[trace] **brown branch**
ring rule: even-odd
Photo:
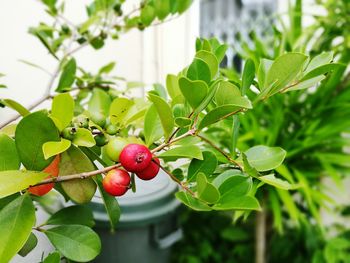
[[[243,170],[243,168],[238,162],[233,159],[225,152],[206,138],[198,134],[194,135],[196,136],[208,144],[223,155],[227,160],[235,165],[241,170]]]

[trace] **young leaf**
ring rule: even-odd
[[[196,53],[195,57],[200,59],[204,61],[208,66],[210,70],[211,75],[210,76],[212,80],[216,75],[218,71],[219,67],[219,65],[218,61],[216,57],[213,53],[203,50],[201,50]]]
[[[248,59],[245,63],[243,71],[242,80],[242,95],[244,96],[252,83],[254,79],[255,75],[255,65],[253,61],[254,60]]]
[[[18,153],[21,161],[25,167],[29,170],[33,170],[40,171],[47,167],[53,160],[53,157],[45,159],[42,149],[43,144],[49,141],[59,141],[59,134],[57,129],[53,121],[48,117],[46,112],[42,111],[37,111],[39,112],[32,113],[28,115],[21,120],[17,126],[15,136],[16,140],[15,140]]]
[[[29,196],[25,194],[17,198],[6,206],[0,211],[0,262],[9,262],[14,255],[22,248],[28,239],[34,225],[35,221],[35,209],[32,201]]]
[[[92,147],[96,144],[95,140],[93,136],[89,130],[84,128],[76,128],[76,132],[74,136],[74,138],[72,142],[76,145],[86,147]]]
[[[10,170],[8,171],[1,171],[0,174],[0,198],[2,198],[11,195],[27,188],[30,186],[35,184],[39,182],[43,179],[48,176],[48,174],[43,172],[30,171]]]
[[[129,110],[132,106],[134,103],[130,100],[126,98],[119,97],[115,99],[114,99],[111,105],[110,106],[109,114],[110,118],[112,124],[123,124],[126,116]]]
[[[56,92],[62,92],[70,90],[73,83],[74,83],[76,71],[76,62],[74,58],[71,58],[65,65],[63,68],[59,81],[58,86],[56,89]]]
[[[71,141],[63,138],[61,138],[61,141],[57,142],[56,141],[44,143],[42,148],[44,155],[45,159],[47,159],[51,157],[61,153],[69,149],[71,145]]]
[[[194,181],[196,180],[196,176],[200,173],[202,173],[206,176],[208,176],[212,174],[216,169],[218,164],[217,158],[216,158],[215,154],[210,151],[204,151],[202,152],[203,156],[203,160],[193,159],[192,160],[189,166],[188,170],[187,181]]]
[[[104,90],[98,89],[94,89],[92,95],[92,96],[88,104],[88,111],[89,111],[91,115],[101,115],[105,117],[105,118],[109,115],[110,106],[112,102],[110,96]]]
[[[26,116],[26,115],[30,114],[30,111],[29,111],[23,106],[17,102],[11,99],[2,99],[1,101],[0,99],[0,103],[6,106],[7,107],[11,108],[16,111],[22,116]]]
[[[163,132],[162,125],[156,109],[154,105],[152,105],[148,110],[146,113],[144,121],[144,133],[146,144],[149,146],[154,142],[161,138],[162,137],[164,133]]]
[[[192,209],[198,211],[210,211],[213,209],[206,204],[200,200],[196,198],[193,197],[193,196],[186,192],[177,192],[175,195],[178,200],[179,200],[187,206]]]
[[[62,94],[60,94],[54,97],[52,104],[51,116],[53,117],[53,120],[60,131],[61,131],[66,127],[68,126],[72,119],[74,115],[74,108],[75,104],[73,99],[70,94],[66,93]]]
[[[159,158],[174,160],[181,158],[194,158],[199,160],[203,160],[203,156],[201,151],[199,147],[194,145],[187,145],[185,146],[181,146],[173,148],[169,150],[158,155]]]
[[[152,102],[156,109],[158,113],[163,129],[165,137],[168,138],[172,132],[174,127],[174,120],[171,109],[167,102],[163,99],[162,98],[151,93],[149,93],[149,100]]]
[[[260,172],[263,171],[267,171],[272,170],[276,168],[281,165],[286,155],[286,151],[279,147],[271,147],[260,145],[251,148],[244,152],[250,165]]]
[[[7,135],[2,133],[0,133],[0,171],[13,170],[18,170],[20,166],[20,162],[15,143],[16,142]]]
[[[220,194],[217,188],[212,184],[208,182],[205,174],[201,172],[197,174],[197,179],[196,177],[197,185],[198,197],[206,202],[210,204],[213,204],[217,202],[220,198]]]
[[[46,223],[48,225],[72,225],[70,224],[84,225],[89,227],[93,227],[95,224],[91,210],[87,207],[79,205],[76,205],[72,206],[66,207],[58,211],[54,214],[50,216],[50,217]]]
[[[192,63],[189,67],[187,71],[187,76],[191,81],[200,80],[205,82],[208,84],[210,83],[211,79],[211,72],[209,67],[207,63],[201,59],[197,58],[195,58]]]
[[[345,67],[345,65],[336,63],[329,63],[331,64],[326,64],[316,68],[310,71],[302,77],[301,81],[303,81],[311,79],[327,73],[334,70]]]
[[[177,76],[170,74],[168,74],[166,80],[166,87],[168,92],[170,96],[173,100],[179,96],[181,96],[182,95],[179,87],[178,78]]]
[[[206,97],[208,93],[208,85],[204,82],[200,80],[191,81],[190,79],[183,77],[182,76],[179,80],[179,85],[181,92],[185,98],[189,103],[193,109],[197,108]]]
[[[333,52],[322,52],[322,53],[314,57],[310,62],[304,72],[304,74],[306,74],[311,71],[323,65],[327,64],[331,62],[333,58]]]
[[[267,184],[271,185],[277,188],[284,190],[288,190],[295,189],[295,186],[291,185],[290,183],[286,181],[275,177],[274,174],[268,174],[270,175],[259,176],[258,179],[263,182]]]
[[[81,150],[73,146],[69,150],[65,152],[61,155],[61,160],[60,164],[59,175],[62,176],[79,173],[93,171],[95,167],[85,154],[81,152]],[[91,177],[83,180],[79,179],[63,182],[62,181],[61,185],[66,194],[74,201],[79,204],[87,203],[91,200],[95,193],[96,189],[96,185]]]
[[[62,255],[71,260],[81,262],[85,262],[93,260],[100,252],[101,248],[101,242],[97,234],[87,226],[77,225],[64,225],[49,229],[44,232],[48,238],[55,247]]]

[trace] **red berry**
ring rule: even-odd
[[[123,148],[122,152],[120,153],[119,160],[121,164],[124,168],[130,172],[139,172],[145,169],[151,162],[152,158],[152,154],[149,149],[145,146],[140,144],[128,144],[127,146]]]
[[[46,179],[52,178],[53,177],[57,177],[59,173],[59,167],[60,159],[60,155],[57,155],[55,158],[43,171],[51,175],[45,178]],[[27,190],[32,194],[38,196],[42,196],[46,194],[52,190],[54,186],[54,183],[50,183],[48,184],[47,184],[36,186],[31,187]]]
[[[103,186],[106,192],[114,196],[121,196],[125,194],[129,188],[130,182],[131,181],[129,173],[124,170],[118,169],[113,169],[107,173],[103,180]]]
[[[160,162],[158,158],[154,158],[154,159],[145,169],[140,172],[137,172],[136,174],[140,179],[145,180],[150,180],[154,178],[158,173],[160,169]]]

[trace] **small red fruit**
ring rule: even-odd
[[[140,172],[146,168],[151,162],[152,158],[152,154],[149,149],[145,146],[140,144],[128,144],[122,151],[119,157],[119,160],[121,164],[124,168],[130,172]]]
[[[113,169],[107,173],[103,180],[103,186],[106,192],[113,196],[121,196],[125,194],[128,191],[131,179],[129,173],[124,170],[118,169]]]
[[[31,187],[27,190],[32,194],[38,196],[42,196],[46,194],[53,189],[54,185],[54,183],[50,183],[48,184],[47,184]],[[46,167],[43,171],[51,175],[45,178],[48,179],[53,177],[57,177],[59,173],[59,167],[60,159],[60,155],[57,155],[50,165]]]
[[[145,180],[150,180],[154,178],[158,173],[160,169],[160,162],[158,158],[154,158],[151,162],[145,169],[140,172],[136,173],[136,174],[140,179]]]

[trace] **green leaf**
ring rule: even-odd
[[[0,171],[13,170],[18,170],[20,166],[20,162],[15,143],[16,142],[7,135],[0,132]]]
[[[267,73],[271,67],[273,63],[273,60],[265,59],[261,59],[260,62],[258,70],[258,81],[260,90],[263,90],[265,86],[266,77]]]
[[[74,138],[72,142],[76,145],[86,147],[93,147],[96,143],[94,138],[90,130],[83,128],[76,128],[76,133],[74,134]]]
[[[249,59],[245,62],[245,63],[243,71],[242,80],[242,95],[245,95],[247,91],[250,87],[254,79],[255,75],[255,65],[253,60]]]
[[[171,10],[170,9],[170,0],[154,0],[153,2],[154,4],[155,12],[157,16],[160,20],[164,20],[167,17]]]
[[[210,151],[203,151],[202,154],[203,156],[203,160],[193,159],[192,159],[188,169],[187,181],[195,181],[196,177],[199,173],[203,173],[205,176],[209,176],[213,174],[217,167],[218,163],[217,159],[215,154]]]
[[[146,144],[149,146],[154,142],[161,138],[162,137],[164,133],[163,132],[162,125],[156,109],[154,105],[152,105],[148,110],[146,113],[144,121],[144,133]]]
[[[196,80],[201,80],[209,84],[211,80],[211,72],[209,67],[207,63],[201,59],[197,58],[195,58],[187,70],[187,77],[191,80],[195,81]]]
[[[179,83],[178,84],[179,79],[176,75],[168,74],[166,80],[166,87],[170,97],[174,100],[176,98],[182,95],[180,90]]]
[[[213,206],[213,209],[218,210],[254,210],[258,211],[262,209],[261,208],[258,201],[255,197],[249,196],[237,196],[225,195],[220,199],[218,203]]]
[[[97,234],[88,227],[79,225],[64,225],[49,229],[44,232],[48,238],[55,247],[62,255],[71,260],[81,262],[85,262],[93,260],[100,252],[101,248],[101,242]]]
[[[201,50],[196,53],[195,57],[200,59],[204,61],[208,66],[210,70],[211,75],[210,76],[212,80],[216,75],[218,71],[219,67],[219,65],[218,61],[216,57],[213,53],[203,50]]]
[[[42,149],[43,144],[49,141],[59,141],[59,134],[57,129],[53,121],[48,117],[46,112],[42,111],[37,111],[39,112],[32,113],[28,115],[21,120],[17,126],[15,135],[16,141],[15,139],[18,154],[23,165],[29,170],[33,170],[40,171],[47,167],[53,160],[53,157],[45,159]]]
[[[91,115],[95,116],[96,115],[100,116],[101,115],[105,118],[108,116],[110,108],[112,102],[110,97],[107,92],[101,89],[94,89],[92,95],[92,96],[88,104],[88,111],[89,111]]]
[[[271,185],[277,188],[284,190],[288,190],[295,189],[295,186],[292,185],[288,182],[279,178],[277,178],[273,175],[275,174],[268,174],[270,175],[259,176],[258,179],[263,182],[267,184]]]
[[[149,93],[149,100],[154,103],[153,104],[155,107],[158,113],[163,129],[165,137],[165,138],[169,138],[169,137],[173,130],[174,126],[174,120],[171,109],[167,102],[163,99],[162,98],[151,93]]]
[[[312,87],[313,87],[318,84],[318,83],[324,79],[325,79],[325,76],[323,75],[312,78],[301,82],[285,90],[285,92],[293,91],[298,90],[306,89]]]
[[[279,147],[271,147],[260,145],[259,146],[255,146],[245,151],[245,154],[250,165],[256,169],[258,171],[267,171],[272,170],[276,168],[281,165],[286,155],[286,151]]]
[[[154,7],[148,4],[141,9],[141,13],[140,17],[141,21],[145,26],[149,26],[152,23],[156,16],[156,11]]]
[[[215,101],[218,106],[226,105],[228,104],[240,106],[241,105],[245,105],[246,108],[252,108],[251,102],[246,98],[241,96],[241,92],[237,86],[227,81],[221,81],[218,85],[218,87],[217,91],[215,95]]]
[[[190,208],[197,211],[210,211],[213,209],[206,204],[200,200],[196,198],[193,197],[193,196],[186,192],[177,192],[175,195],[177,199]]]
[[[7,107],[11,108],[16,111],[22,116],[26,116],[26,115],[30,114],[30,111],[29,111],[23,106],[17,102],[13,100],[9,99],[2,99],[1,101],[0,99],[0,103],[6,106]]]
[[[206,97],[208,93],[208,85],[204,82],[200,80],[191,81],[190,79],[183,77],[182,76],[179,80],[179,85],[181,92],[187,101],[188,101],[192,108],[197,108]]]
[[[198,130],[201,130],[206,127],[217,122],[235,114],[236,114],[243,108],[248,107],[252,104],[246,102],[246,101],[243,100],[239,102],[242,105],[226,105],[220,106],[211,111],[207,114],[204,117],[200,123],[199,122]]]
[[[62,94],[60,94],[54,97],[52,104],[51,116],[52,116],[54,121],[59,130],[61,131],[70,124],[71,121],[74,115],[74,110],[75,104],[73,99],[70,94],[66,93]]]
[[[79,205],[74,205],[76,206],[72,206],[66,207],[58,211],[54,214],[50,216],[50,217],[46,223],[48,225],[69,225],[73,224],[80,225],[84,225],[89,227],[93,227],[95,224],[92,212],[91,211],[88,207]]]
[[[0,174],[0,198],[2,198],[11,195],[27,188],[39,182],[43,179],[48,176],[48,174],[43,172],[29,171],[10,170],[8,171],[1,171]]]
[[[177,11],[180,15],[181,14],[187,10],[191,5],[193,1],[194,0],[180,0],[176,1],[177,3]]]
[[[212,181],[213,185],[217,187],[222,197],[222,198],[226,198],[226,195],[233,196],[242,196],[248,194],[252,187],[252,181],[251,177],[242,174],[238,171],[241,174],[237,174],[237,171],[228,170],[221,174]]]
[[[184,146],[181,146],[173,148],[169,150],[158,155],[159,158],[167,159],[171,159],[171,160],[175,159],[184,158],[193,158],[201,160],[203,160],[203,156],[201,151],[199,147],[194,145],[188,145]]]
[[[63,68],[59,81],[58,86],[56,89],[56,92],[63,92],[71,89],[72,84],[74,83],[76,71],[76,62],[74,58],[71,58],[65,65]]]
[[[104,73],[105,74],[107,74],[111,72],[115,67],[116,63],[115,62],[111,62],[107,64],[100,68],[98,74],[100,75]]]
[[[314,57],[310,62],[304,72],[304,74],[306,74],[311,71],[319,67],[320,66],[327,64],[331,62],[333,58],[333,53],[332,51],[330,52],[323,52],[320,54]]]
[[[264,86],[264,90],[267,90],[268,94],[273,94],[284,88],[293,80],[294,80],[301,71],[307,58],[308,57],[304,55],[299,53],[287,53],[277,58],[273,63],[267,73],[265,85]]]
[[[201,172],[197,174],[197,180],[196,178],[197,183],[197,187],[198,197],[206,202],[210,204],[213,204],[217,202],[220,198],[220,194],[217,188],[212,184],[208,182],[205,174]]]
[[[31,199],[28,195],[22,195],[13,201],[3,208],[0,212],[0,262],[9,262],[14,255],[22,248],[28,239],[35,222],[35,209]]]
[[[132,106],[134,103],[130,100],[126,98],[119,97],[115,99],[114,99],[110,107],[109,113],[110,119],[112,124],[123,124],[126,116],[129,110]]]
[[[178,117],[176,118],[175,119],[175,124],[179,127],[187,127],[191,125],[192,121],[190,118],[182,117]]]
[[[31,232],[26,242],[23,247],[22,247],[18,253],[20,256],[24,257],[28,255],[36,246],[38,242],[38,240],[36,236],[32,233]]]
[[[83,152],[79,149],[73,146],[67,151],[61,155],[61,160],[59,170],[59,175],[62,176],[81,173],[96,170],[93,164]],[[86,203],[90,201],[94,195],[96,190],[96,185],[91,177],[86,179],[78,179],[62,182],[61,185],[66,194],[74,201],[79,204]]]
[[[109,220],[112,232],[114,231],[118,223],[120,218],[121,212],[118,202],[115,197],[112,196],[105,192],[102,182],[103,179],[101,175],[97,175],[94,179],[96,183],[103,201],[105,209],[109,218]]]
[[[42,148],[44,155],[45,159],[47,159],[53,156],[55,156],[65,151],[70,148],[71,144],[71,141],[63,138],[61,138],[61,141],[57,142],[56,141],[44,143]]]
[[[215,49],[215,52],[214,52],[217,59],[220,64],[224,58],[226,54],[227,48],[228,50],[228,45],[224,44],[222,45],[221,45]]]
[[[61,261],[61,259],[60,261],[61,257],[59,253],[58,252],[54,252],[50,254],[44,259],[43,263],[60,263]]]
[[[331,64],[326,64],[316,68],[312,70],[306,74],[302,77],[301,81],[312,79],[319,76],[327,73],[334,70],[345,67],[345,65],[336,63],[329,63]]]

